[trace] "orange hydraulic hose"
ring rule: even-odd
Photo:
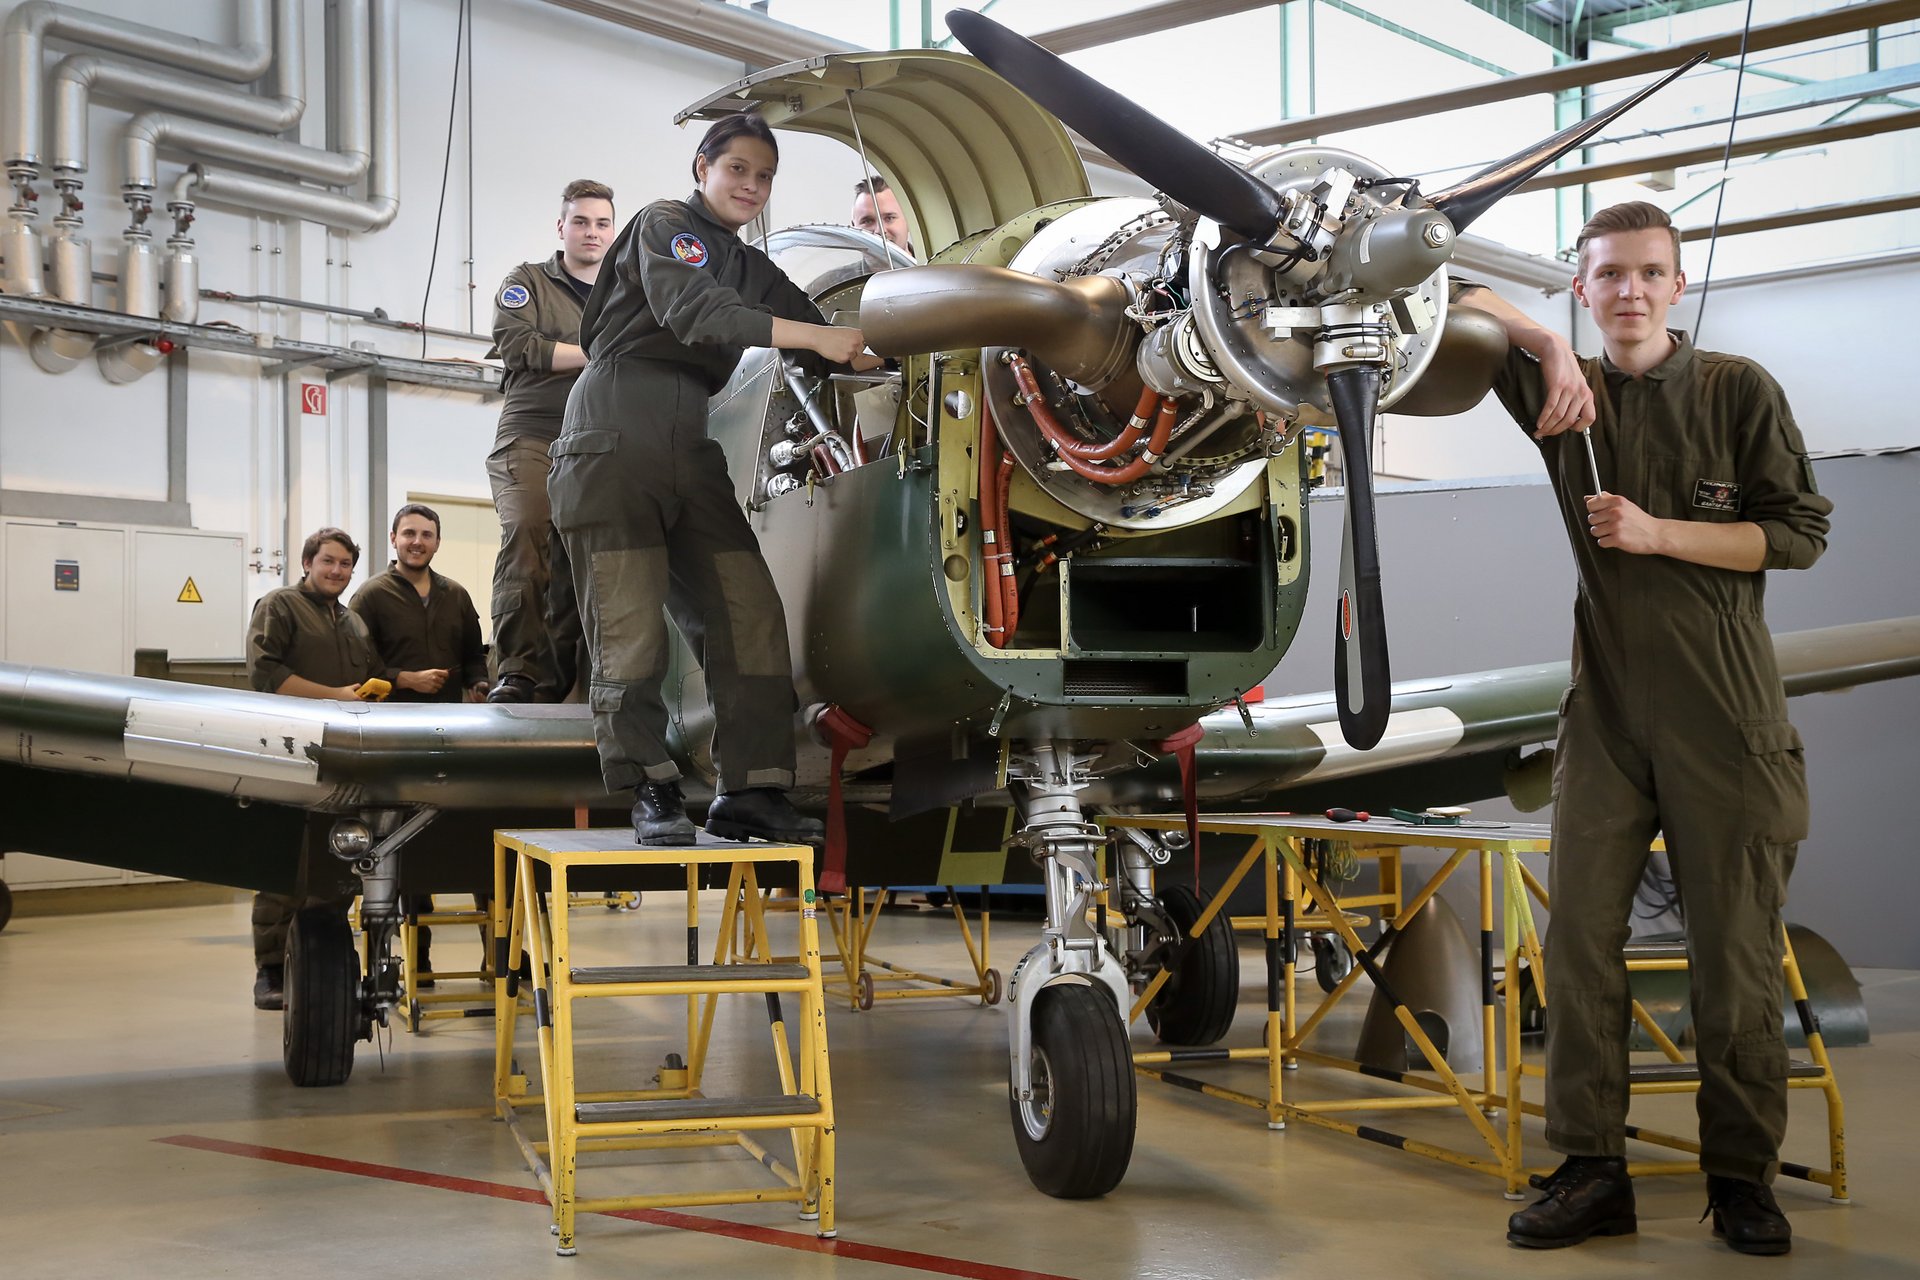
[[[1089,445],[1073,436],[1053,415],[1025,358],[1010,352],[1006,359],[1026,406],[1038,429],[1056,448],[1059,459],[1078,475],[1098,483],[1113,485],[1131,483],[1144,477],[1165,449],[1178,416],[1176,401],[1171,397],[1159,397],[1160,405],[1153,432],[1143,453],[1123,467],[1103,466],[1089,459],[1093,452],[1108,447]],[[1133,421],[1142,423],[1154,393],[1149,389],[1143,393]],[[1136,441],[1138,433],[1132,421],[1112,445],[1131,434]]]
[[[1020,608],[1016,577],[1014,571],[1011,519],[1008,507],[1015,460],[1002,448],[997,488],[996,510],[1005,527],[1002,531],[1001,567],[999,581],[1003,598],[1001,610],[1003,622],[1000,647],[1009,647],[1017,627]]]
[[[1097,444],[1081,440],[1054,418],[1027,359],[1009,352],[1006,361],[1039,428],[1062,456],[1071,456],[1090,462],[1106,461],[1130,449],[1143,433],[1158,396],[1151,388],[1145,388],[1132,417],[1120,434],[1112,440]]]
[[[998,528],[1000,515],[994,510],[998,489],[999,444],[996,427],[989,414],[982,412],[979,451],[979,474],[978,479],[983,577],[980,592],[984,616],[984,632],[990,644],[997,648],[1004,647],[1005,633],[1003,622],[1004,595],[999,584]]]

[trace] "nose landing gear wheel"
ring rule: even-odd
[[[345,916],[329,908],[310,908],[297,911],[289,930],[284,968],[283,1063],[290,1081],[303,1088],[344,1084],[351,1074],[355,1040],[366,1037],[366,1018],[361,1008],[359,962]]]
[[[1145,1013],[1161,1042],[1177,1045],[1205,1046],[1217,1042],[1229,1031],[1239,1000],[1239,957],[1230,919],[1224,909],[1216,915],[1199,938],[1187,940],[1179,961]],[[1159,904],[1173,928],[1183,937],[1203,913],[1202,903],[1191,887],[1169,884],[1160,895]]]
[[[1323,991],[1330,994],[1354,967],[1354,959],[1344,940],[1335,935],[1317,933],[1310,935],[1310,945],[1314,955],[1316,981]]]
[[[1126,1033],[1112,999],[1103,991],[1078,983],[1064,981],[1042,991],[1034,1002],[1030,1067],[1033,1095],[1025,1100],[1010,1094],[1010,1107],[1019,1154],[1031,1182],[1045,1194],[1068,1199],[1100,1197],[1120,1182],[1130,1162],[1136,1123],[1135,1078]]]

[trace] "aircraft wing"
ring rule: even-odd
[[[1,848],[251,887],[286,885],[306,813],[343,813],[374,806],[432,806],[461,831],[467,860],[478,866],[489,816],[512,805],[519,814],[613,802],[601,788],[589,714],[584,706],[437,704],[378,706],[307,700],[173,682],[0,664]],[[1391,715],[1379,746],[1359,753],[1342,740],[1332,693],[1281,698],[1250,706],[1251,730],[1232,706],[1204,717],[1196,758],[1202,806],[1249,809],[1285,792],[1289,808],[1315,808],[1318,784],[1338,784],[1338,803],[1369,804],[1375,790],[1405,807],[1499,794],[1504,763],[1514,749],[1551,740],[1569,665],[1559,661],[1392,685]],[[1920,674],[1920,616],[1789,633],[1776,637],[1776,652],[1789,695],[1819,692]],[[1171,759],[1112,768],[1085,796],[1091,804],[1164,807],[1179,800],[1179,779]],[[854,780],[848,800],[872,805],[888,799],[888,783]],[[443,883],[410,884],[409,891],[470,888],[471,874]],[[801,752],[824,763],[826,751],[808,736]],[[798,798],[817,806],[825,796],[809,791]]]

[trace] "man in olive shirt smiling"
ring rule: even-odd
[[[1678,232],[1658,206],[1636,201],[1599,211],[1580,232],[1574,292],[1602,332],[1604,358],[1580,359],[1564,341],[1481,288],[1460,283],[1456,301],[1500,318],[1513,348],[1493,387],[1514,420],[1538,439],[1578,566],[1571,687],[1562,703],[1557,737],[1547,961],[1547,1142],[1567,1159],[1541,1186],[1543,1198],[1509,1219],[1509,1243],[1549,1249],[1638,1228],[1626,1157],[1629,997],[1622,951],[1652,837],[1662,832],[1685,913],[1698,1067],[1700,1148],[1714,1233],[1743,1254],[1783,1254],[1791,1248],[1791,1228],[1770,1191],[1785,1127],[1788,1062],[1782,1036],[1782,902],[1810,814],[1800,739],[1789,721],[1764,612],[1765,570],[1808,569],[1825,550],[1832,504],[1818,494],[1803,438],[1778,384],[1753,360],[1702,350],[1665,320],[1685,289]]]
[[[477,612],[464,586],[430,569],[440,543],[440,519],[433,509],[417,503],[404,506],[395,516],[390,533],[395,559],[388,572],[369,580],[354,595],[350,608],[365,624],[378,659],[377,672],[393,685],[392,701],[433,702],[483,701],[488,683],[486,660]]]
[[[339,602],[357,564],[359,549],[348,534],[338,528],[322,528],[308,537],[302,551],[303,578],[297,585],[275,589],[261,598],[254,608],[246,646],[249,680],[255,691],[318,699],[354,699],[363,683],[378,674],[378,663],[368,630],[359,617]],[[261,892],[255,895],[252,911],[252,932],[257,968],[253,999],[258,1009],[278,1010],[284,1006],[283,979],[287,934],[298,903],[286,895]]]

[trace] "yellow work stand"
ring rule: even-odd
[[[1544,1068],[1523,1063],[1516,960],[1527,960],[1543,1007],[1550,1005],[1547,971],[1532,914],[1532,900],[1547,906],[1547,892],[1518,859],[1522,853],[1549,853],[1550,829],[1542,824],[1424,825],[1381,819],[1356,824],[1298,815],[1201,817],[1200,832],[1249,836],[1249,848],[1188,932],[1198,939],[1256,864],[1264,871],[1269,998],[1263,1047],[1156,1050],[1133,1055],[1139,1073],[1263,1111],[1271,1129],[1296,1120],[1501,1178],[1509,1198],[1520,1198],[1529,1174],[1551,1169],[1524,1164],[1521,1116],[1544,1116],[1544,1106],[1522,1097],[1522,1078],[1544,1076]],[[1478,1089],[1452,1071],[1411,1010],[1394,998],[1375,956],[1396,929],[1393,920],[1372,950],[1362,943],[1345,908],[1307,869],[1304,842],[1331,841],[1366,850],[1415,847],[1439,850],[1447,859],[1393,919],[1410,920],[1470,856],[1479,863],[1483,1069]],[[1397,1072],[1305,1048],[1305,1042],[1364,974],[1393,1002],[1394,1016],[1431,1070]],[[1790,1066],[1789,1088],[1818,1088],[1826,1095],[1830,1168],[1783,1164],[1781,1173],[1826,1185],[1836,1200],[1847,1199],[1843,1112],[1838,1087],[1789,942],[1784,953],[1784,976],[1814,1061]],[[1350,948],[1356,963],[1303,1024],[1297,1020],[1294,959],[1298,930],[1295,908],[1303,888],[1316,910],[1316,927],[1331,928]],[[1490,1155],[1472,1154],[1337,1118],[1343,1112],[1457,1108],[1483,1141]],[[1285,1098],[1284,1070],[1304,1062],[1392,1081],[1429,1096],[1392,1095],[1295,1102]],[[1668,1062],[1630,1069],[1633,1094],[1697,1091],[1697,1071],[1635,1000],[1632,1014],[1663,1052]],[[1168,1066],[1230,1061],[1264,1061],[1269,1082],[1264,1098],[1174,1073]],[[1629,1124],[1628,1137],[1690,1154],[1691,1161],[1629,1162],[1632,1175],[1697,1172],[1700,1147],[1692,1140]],[[1130,815],[1101,817],[1103,825],[1184,831],[1185,815]],[[1667,952],[1639,953],[1629,948],[1628,968],[1683,968],[1686,961]],[[1496,860],[1501,870],[1503,965],[1497,965],[1493,940]],[[1163,970],[1137,998],[1128,1019],[1138,1018],[1168,978]],[[1496,1018],[1497,971],[1506,986],[1503,1016]]]
[[[795,1202],[823,1239],[835,1236],[834,1179],[835,1143],[811,848],[713,840],[702,833],[695,847],[636,848],[629,830],[496,831],[493,910],[496,935],[507,941],[496,984],[495,1112],[508,1124],[552,1206],[558,1253],[574,1254],[577,1213],[754,1202]],[[685,965],[581,968],[571,962],[569,874],[574,868],[676,867],[685,869],[688,953]],[[580,998],[685,996],[688,1059],[670,1056],[656,1088],[589,1092],[576,1089],[573,1003]],[[577,1159],[583,1153],[623,1150],[739,1146],[779,1179],[779,1186],[582,1199],[576,1192]],[[762,1097],[708,1098],[700,1090],[719,995],[754,994],[766,997],[781,1093]],[[757,867],[779,863],[795,863],[800,898],[798,963],[776,963],[770,951]],[[530,957],[542,1092],[534,1095],[514,1058],[516,987],[522,954]],[[707,863],[730,866],[713,964],[699,963],[699,872]],[[801,1006],[798,1052],[789,1047],[779,995],[796,995]],[[784,1163],[752,1135],[789,1130],[793,1164]],[[519,1111],[537,1107],[545,1114],[545,1139],[536,1141],[523,1127]],[[742,955],[735,939],[744,913],[753,953]]]

